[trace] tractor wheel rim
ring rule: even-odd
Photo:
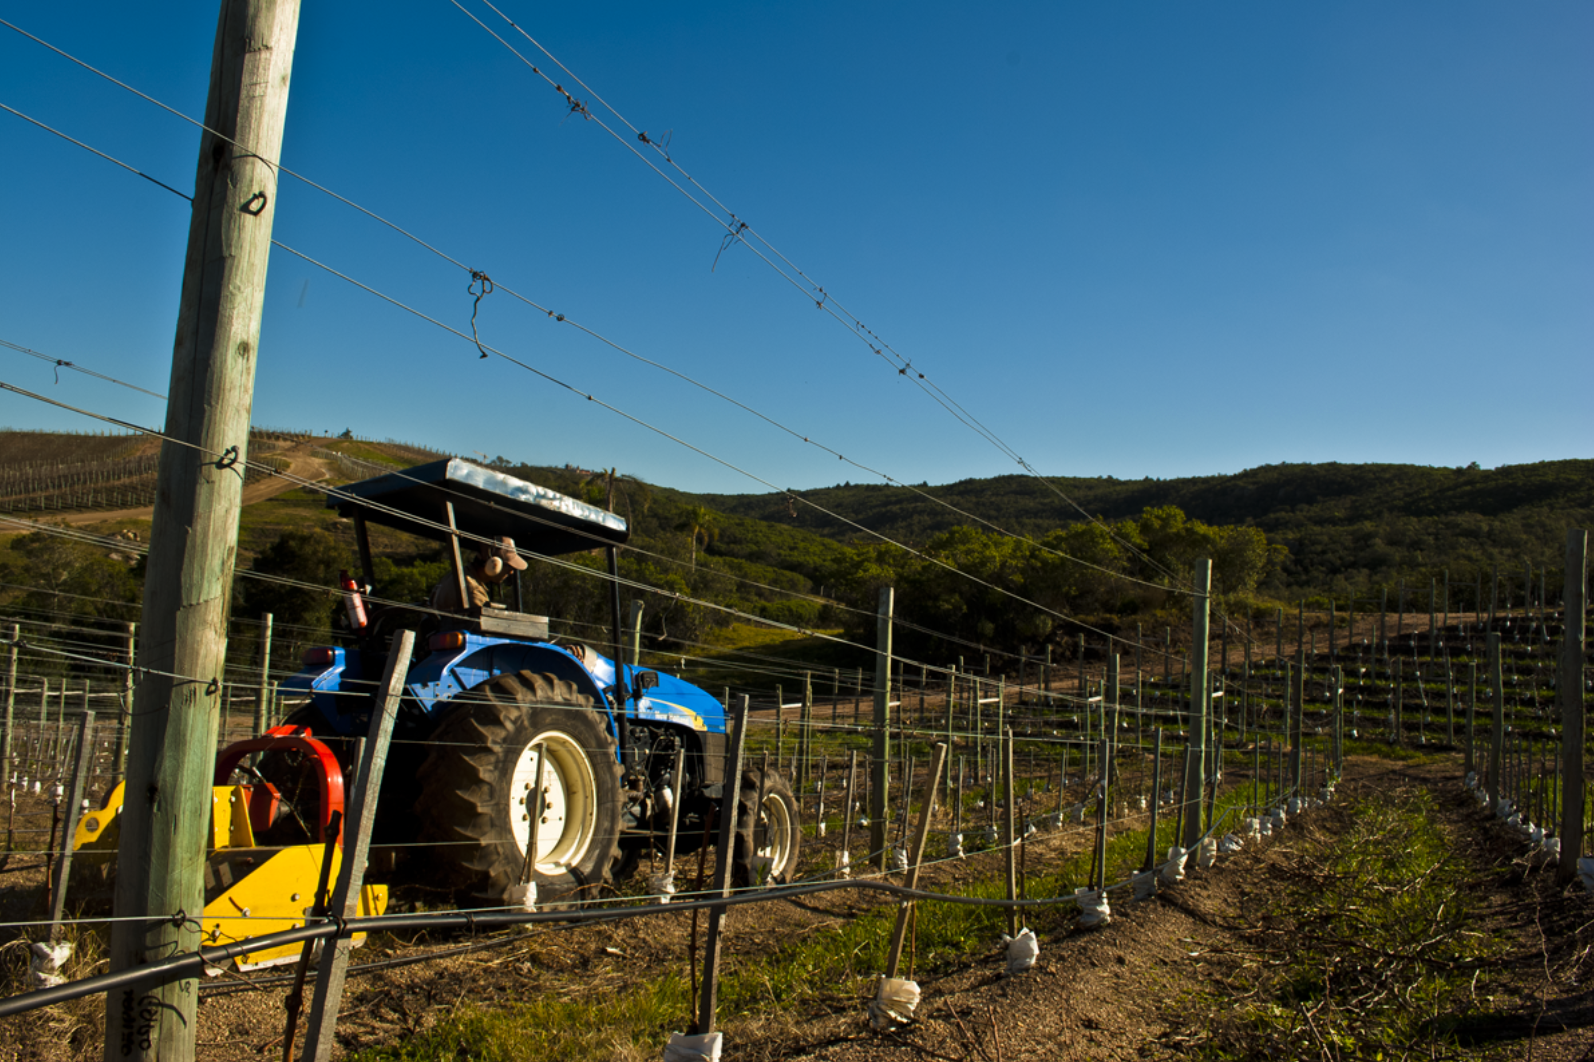
[[[535,872],[547,876],[562,874],[584,857],[592,843],[596,822],[596,779],[585,751],[568,734],[552,731],[537,735],[519,752],[511,784],[511,822],[516,844],[523,857],[531,838],[531,815],[535,807],[532,791],[536,781],[539,758],[547,757],[543,772],[543,808],[537,831]]]
[[[787,805],[778,794],[770,793],[765,796],[760,805],[758,822],[755,828],[755,856],[760,860],[768,860],[768,872],[772,877],[786,874],[791,857],[794,826]]]

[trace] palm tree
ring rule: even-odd
[[[688,532],[690,536],[692,565],[695,570],[696,555],[700,538],[704,548],[719,537],[718,518],[716,513],[702,505],[693,505],[686,509],[676,525],[677,530]]]

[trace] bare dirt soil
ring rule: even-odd
[[[1423,1058],[1594,1060],[1594,993],[1585,986],[1594,974],[1594,902],[1577,887],[1565,890],[1463,791],[1454,763],[1398,764],[1371,758],[1351,760],[1335,803],[1295,820],[1281,836],[1242,851],[1142,904],[1114,898],[1114,921],[1104,929],[1077,930],[1065,914],[1033,919],[1043,938],[1040,961],[1030,972],[1005,978],[1002,944],[945,968],[915,970],[925,996],[915,1023],[889,1035],[870,1031],[864,1017],[865,998],[849,989],[817,993],[812,1002],[734,1018],[727,1023],[728,1060],[950,1059],[959,1062],[1010,1062],[1021,1059],[1176,1059],[1208,1047],[1249,964],[1278,946],[1278,928],[1259,915],[1266,899],[1299,874],[1312,840],[1345,830],[1349,805],[1367,794],[1426,788],[1433,793],[1433,820],[1454,847],[1458,865],[1486,883],[1477,930],[1501,946],[1483,981],[1492,997],[1488,1023],[1467,1027],[1460,1046],[1437,1046]],[[355,953],[355,964],[371,964],[351,977],[337,1029],[341,1049],[401,1044],[452,1015],[538,998],[620,999],[640,980],[682,968],[691,933],[691,916],[675,914],[625,923],[491,937],[379,938]],[[209,979],[202,990],[198,1056],[208,1062],[241,1062],[280,1055],[286,973],[278,970]],[[733,909],[727,918],[727,964],[769,953],[806,934],[821,933],[880,903],[866,894],[835,893],[804,900]],[[101,1057],[102,1002],[89,999],[0,1020],[0,1062],[64,1062]],[[0,874],[0,919],[32,918],[43,874],[39,856],[19,852]],[[995,872],[995,860],[981,856],[940,869],[927,884],[942,889]],[[1084,843],[1077,835],[1032,843],[1026,857],[1034,868]],[[23,988],[21,941],[0,945],[6,992]],[[620,1046],[611,1055],[618,1060],[657,1058],[657,1049]],[[104,970],[90,953],[76,960],[73,977]],[[1301,1057],[1373,1057],[1329,1052],[1326,1048]],[[696,860],[679,867],[678,877],[690,881]],[[429,962],[391,966],[431,954]]]

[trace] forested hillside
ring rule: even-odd
[[[1231,614],[1297,600],[1363,599],[1404,581],[1420,595],[1431,577],[1449,571],[1453,606],[1468,609],[1498,564],[1506,594],[1520,599],[1525,564],[1558,572],[1566,527],[1594,523],[1594,460],[1568,460],[1487,470],[1384,465],[1273,465],[1230,476],[1161,480],[995,478],[913,489],[849,484],[803,492],[800,496],[696,496],[606,470],[524,465],[499,456],[492,467],[612,509],[629,519],[633,535],[620,560],[625,596],[645,602],[644,627],[650,648],[685,652],[739,617],[758,617],[801,628],[846,627],[857,642],[872,643],[872,616],[879,587],[895,587],[903,650],[925,659],[954,656],[974,646],[1040,649],[1076,635],[1075,618],[1104,630],[1163,623],[1186,607],[1180,594],[1199,556],[1212,557],[1219,605]],[[351,527],[327,510],[321,489],[290,489],[244,507],[234,614],[247,617],[269,612],[310,642],[330,635],[339,605],[330,591],[342,569],[357,567]],[[109,548],[54,534],[15,535],[0,553],[0,605],[119,619],[140,598],[147,515],[123,509],[95,529]],[[79,470],[85,461],[125,460],[131,439],[15,433],[0,451],[0,472],[21,484],[12,505],[24,511],[45,477],[88,479],[72,522],[87,529],[109,473]],[[250,457],[337,485],[438,457],[422,445],[258,432]],[[611,616],[603,556],[590,553],[531,564],[528,606],[569,636],[606,640]],[[374,537],[377,600],[422,601],[447,569],[439,546],[422,538],[377,528]],[[17,514],[30,521],[62,518],[48,510]],[[887,544],[860,526],[911,548]]]
[[[1208,524],[1256,527],[1289,551],[1260,589],[1283,596],[1364,591],[1448,566],[1453,577],[1471,579],[1476,570],[1528,562],[1558,566],[1566,527],[1587,525],[1594,516],[1594,460],[1567,460],[1487,469],[1393,465],[1285,464],[1258,467],[1230,476],[1130,480],[1007,476],[914,488],[848,484],[802,492],[802,497],[895,540],[922,544],[953,527],[974,524],[973,514],[1011,532],[1037,537],[1083,519],[1081,511],[1110,521],[1137,516],[1148,509],[1169,506]],[[867,540],[857,529],[808,505],[791,506],[783,495],[716,495],[703,497],[703,503],[728,512],[810,529],[841,541]]]

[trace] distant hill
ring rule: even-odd
[[[1081,511],[1108,521],[1130,521],[1148,510],[1173,507],[1206,526],[1254,528],[1288,550],[1254,588],[1263,598],[1344,597],[1405,581],[1417,591],[1442,569],[1450,571],[1457,605],[1472,600],[1470,581],[1496,567],[1519,589],[1524,564],[1559,569],[1566,528],[1594,524],[1594,460],[1562,460],[1487,470],[1400,465],[1286,464],[1257,467],[1231,476],[1150,479],[996,477],[914,488],[846,484],[801,492],[837,517],[779,495],[697,495],[598,470],[524,465],[499,457],[491,466],[600,505],[611,504],[632,523],[632,548],[623,554],[622,575],[665,591],[645,595],[649,633],[679,642],[699,638],[728,615],[689,601],[691,597],[800,626],[834,624],[842,615],[817,597],[869,611],[873,600],[858,573],[874,562],[860,547],[876,540],[847,521],[916,547],[979,520],[1036,540],[1082,521]],[[102,531],[146,531],[158,445],[140,436],[0,431],[0,510],[88,525],[105,515]],[[245,507],[240,534],[240,565],[275,565],[317,585],[329,584],[353,559],[350,533],[313,490],[287,490],[259,472],[258,501]],[[251,436],[251,457],[335,485],[446,456],[424,445],[258,429]],[[568,620],[573,631],[606,629],[608,606],[602,583],[564,565],[537,564],[531,607]],[[435,543],[381,529],[373,535],[384,592],[403,601],[423,596],[444,565]],[[255,611],[289,608],[258,584],[241,589],[240,608]],[[1131,601],[1090,606],[1069,592],[1058,600],[1061,608],[1142,608]],[[972,589],[950,583],[947,591],[979,622]],[[576,564],[598,568],[600,556],[576,555]]]
[[[898,541],[921,543],[951,527],[974,522],[936,500],[981,517],[1009,531],[1035,537],[1083,519],[1079,510],[1110,520],[1133,516],[1148,508],[1171,505],[1208,524],[1255,526],[1291,550],[1274,590],[1318,593],[1363,588],[1447,565],[1456,576],[1499,563],[1510,572],[1524,561],[1559,567],[1566,528],[1594,521],[1594,460],[1563,460],[1485,469],[1383,464],[1286,464],[1262,466],[1229,476],[1151,479],[995,477],[917,488],[849,484],[801,492],[804,498]],[[807,529],[843,542],[867,540],[856,529],[809,506],[790,507],[785,495],[702,495],[702,503],[725,512]]]

